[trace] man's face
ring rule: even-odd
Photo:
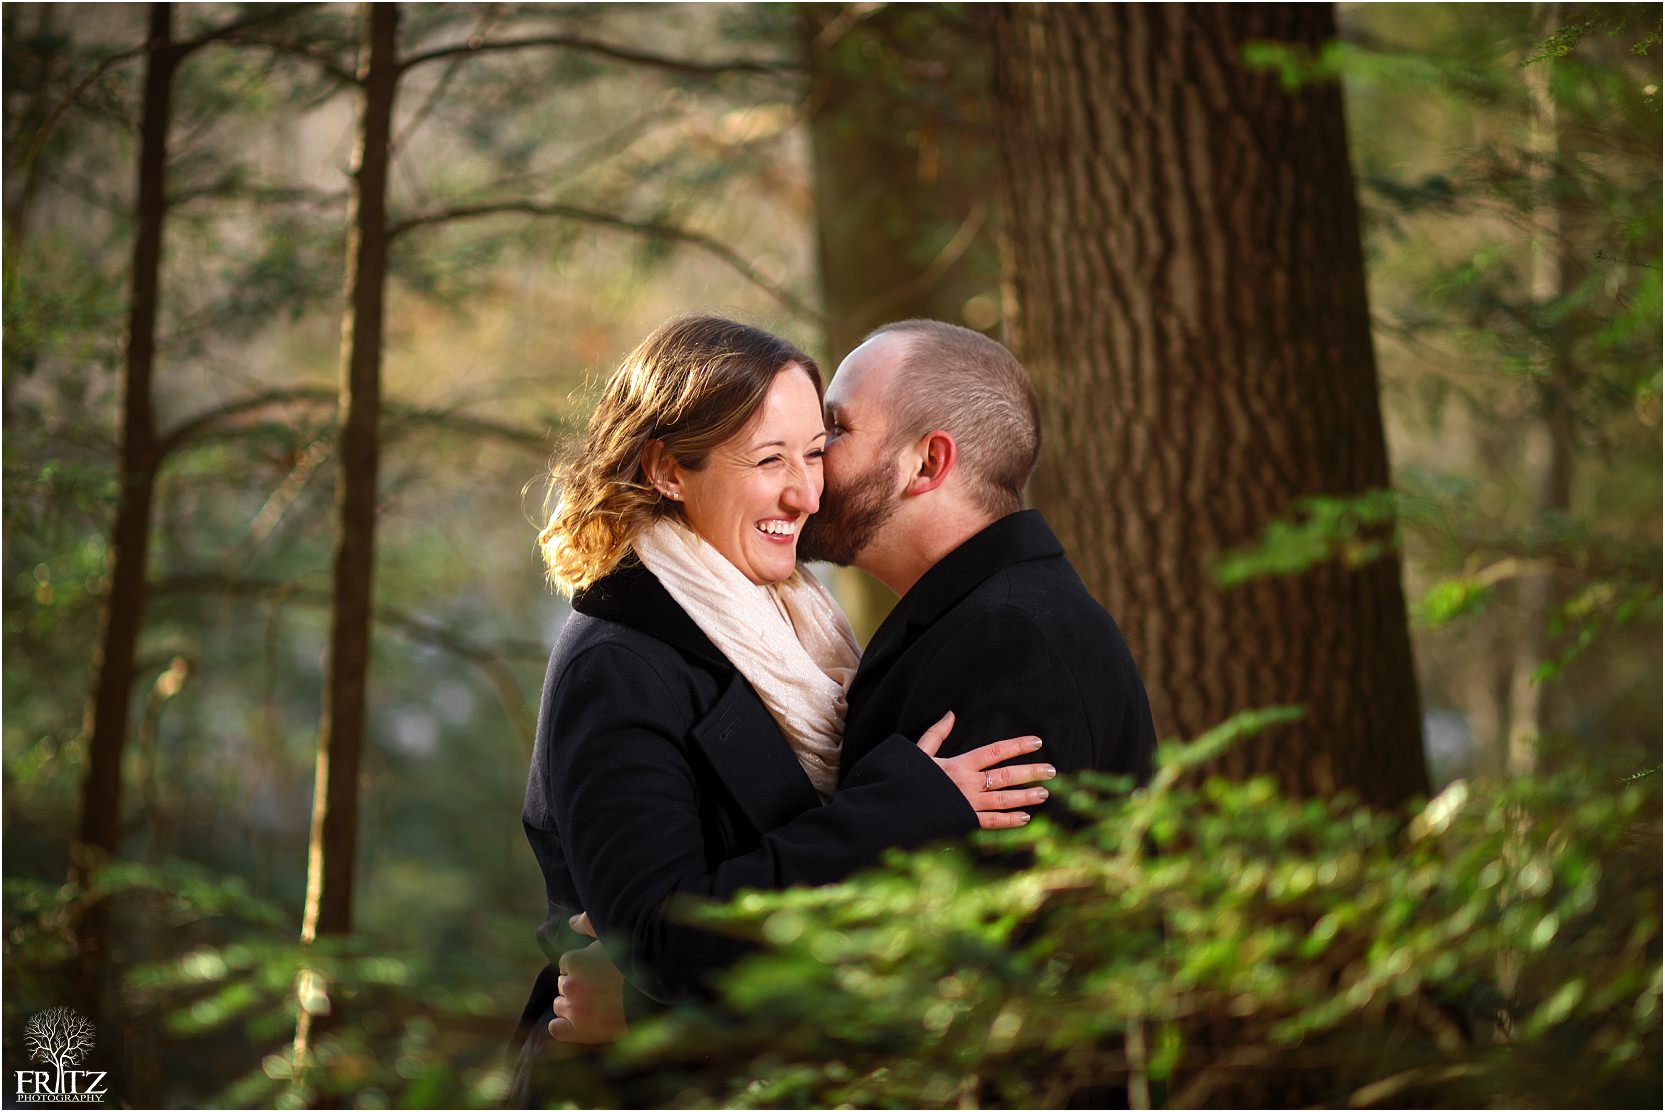
[[[841,565],[862,566],[862,557],[899,506],[901,488],[886,401],[895,370],[906,353],[906,338],[886,333],[861,345],[842,362],[824,396],[828,436],[824,464],[825,487],[818,512],[805,523],[799,542],[800,559],[821,560]]]

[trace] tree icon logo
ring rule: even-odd
[[[24,1044],[31,1060],[49,1065],[56,1072],[19,1070],[16,1097],[21,1102],[90,1103],[101,1101],[105,1095],[104,1072],[77,1069],[96,1045],[96,1028],[92,1022],[68,1007],[55,1007],[32,1015],[24,1027]]]

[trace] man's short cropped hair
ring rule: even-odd
[[[905,336],[909,346],[892,384],[889,398],[893,442],[911,440],[937,428],[948,432],[956,442],[959,464],[971,480],[970,487],[980,506],[996,519],[1023,508],[1022,491],[1037,463],[1040,439],[1038,399],[1026,371],[1007,347],[972,329],[935,320],[911,319],[881,326],[866,338],[895,333]]]

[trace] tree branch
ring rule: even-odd
[[[973,206],[953,236],[927,267],[908,281],[890,290],[878,294],[849,315],[849,320],[862,321],[884,313],[893,307],[931,290],[964,255],[986,223],[989,207],[979,202]]]
[[[244,18],[211,30],[195,38],[177,43],[174,47],[180,61],[202,47],[215,42],[230,40],[250,28],[287,19],[309,8],[321,7],[317,2],[287,5],[276,5],[250,14]]]
[[[421,215],[395,223],[387,232],[390,242],[416,228],[454,221],[494,215],[513,214],[568,219],[617,229],[652,238],[660,238],[696,247],[714,256],[799,318],[818,325],[823,323],[822,315],[801,301],[788,290],[764,277],[728,245],[711,237],[676,226],[654,221],[635,221],[619,215],[565,204],[524,201],[509,201],[458,207]]]
[[[75,104],[91,85],[112,68],[134,58],[145,55],[154,48],[148,39],[144,43],[101,59],[49,113],[38,130],[19,168],[26,172],[34,164],[51,132],[64,113]],[[243,31],[255,26],[288,18],[304,8],[320,6],[316,4],[301,4],[260,11],[192,39],[175,43],[167,47],[181,62],[196,50],[212,42],[233,40]]]
[[[322,207],[344,205],[346,195],[342,192],[293,187],[253,185],[243,185],[233,181],[220,181],[192,189],[182,190],[168,197],[167,202],[170,207],[197,200],[224,200],[266,203],[290,203]]]
[[[28,172],[40,154],[50,134],[63,114],[79,100],[89,87],[108,71],[118,65],[149,52],[151,46],[148,40],[144,44],[106,57],[96,64],[48,114],[38,130],[20,167],[23,172]]]
[[[544,644],[514,637],[492,644],[479,643],[436,623],[419,619],[393,608],[381,607],[372,612],[374,622],[403,634],[408,640],[435,646],[479,668],[493,688],[524,749],[529,753],[536,722],[527,712],[524,696],[508,660],[543,661],[548,657]],[[329,597],[323,588],[300,588],[294,580],[241,579],[234,577],[196,574],[173,576],[151,583],[152,595],[221,593],[235,596],[261,598],[281,595],[311,605],[325,605]]]
[[[220,593],[238,597],[263,598],[279,593],[308,603],[328,602],[328,586],[300,587],[295,580],[240,578],[211,573],[186,573],[151,581],[149,591],[156,596]],[[543,662],[548,658],[548,647],[541,642],[519,638],[507,638],[488,648],[433,623],[411,618],[402,612],[383,607],[376,612],[377,621],[421,636],[415,638],[446,647],[455,647],[470,658],[485,656]],[[325,576],[328,568],[315,569],[317,575]]]
[[[264,391],[214,407],[186,420],[157,439],[156,450],[159,461],[206,432],[239,416],[273,406],[302,402],[318,404],[337,401],[337,391],[320,387],[299,387]]]
[[[337,391],[323,387],[294,387],[264,391],[219,405],[189,418],[158,439],[156,450],[159,460],[238,417],[268,408],[290,404],[333,405],[339,401]],[[390,424],[405,422],[424,425],[438,425],[449,430],[491,437],[544,455],[549,449],[549,439],[545,433],[483,418],[463,416],[452,411],[385,405],[384,412]]]
[[[360,82],[356,73],[344,67],[336,60],[299,44],[245,36],[240,33],[225,36],[220,40],[234,45],[264,49],[309,63],[344,85],[355,86]]]
[[[441,59],[487,52],[535,47],[552,47],[576,50],[623,63],[646,66],[691,77],[714,78],[730,74],[746,73],[776,77],[798,72],[800,68],[795,62],[757,59],[736,59],[714,62],[702,62],[661,55],[606,43],[576,35],[556,34],[487,42],[477,39],[412,55],[402,61],[399,68],[401,74],[416,66]]]

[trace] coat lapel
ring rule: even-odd
[[[691,735],[750,820],[759,831],[768,831],[821,804],[819,796],[784,738],[777,744],[760,744],[760,739],[780,736],[778,726],[744,678],[736,671],[717,703],[694,727]]]
[[[869,697],[887,677],[900,657],[944,614],[979,585],[1005,567],[1024,561],[1062,556],[1063,547],[1037,511],[1024,509],[999,519],[941,559],[914,584],[883,621],[864,652],[849,692],[845,751],[840,776],[866,753],[866,747],[885,737],[882,729],[893,729],[896,723],[874,723],[872,729],[853,730],[849,725],[868,708]]]
[[[820,804],[820,798],[772,717],[746,680],[646,568],[633,560],[573,597],[573,608],[581,613],[621,623],[653,635],[688,654],[714,664],[729,677],[719,699],[693,729],[691,735],[748,818],[761,831],[767,831]]]

